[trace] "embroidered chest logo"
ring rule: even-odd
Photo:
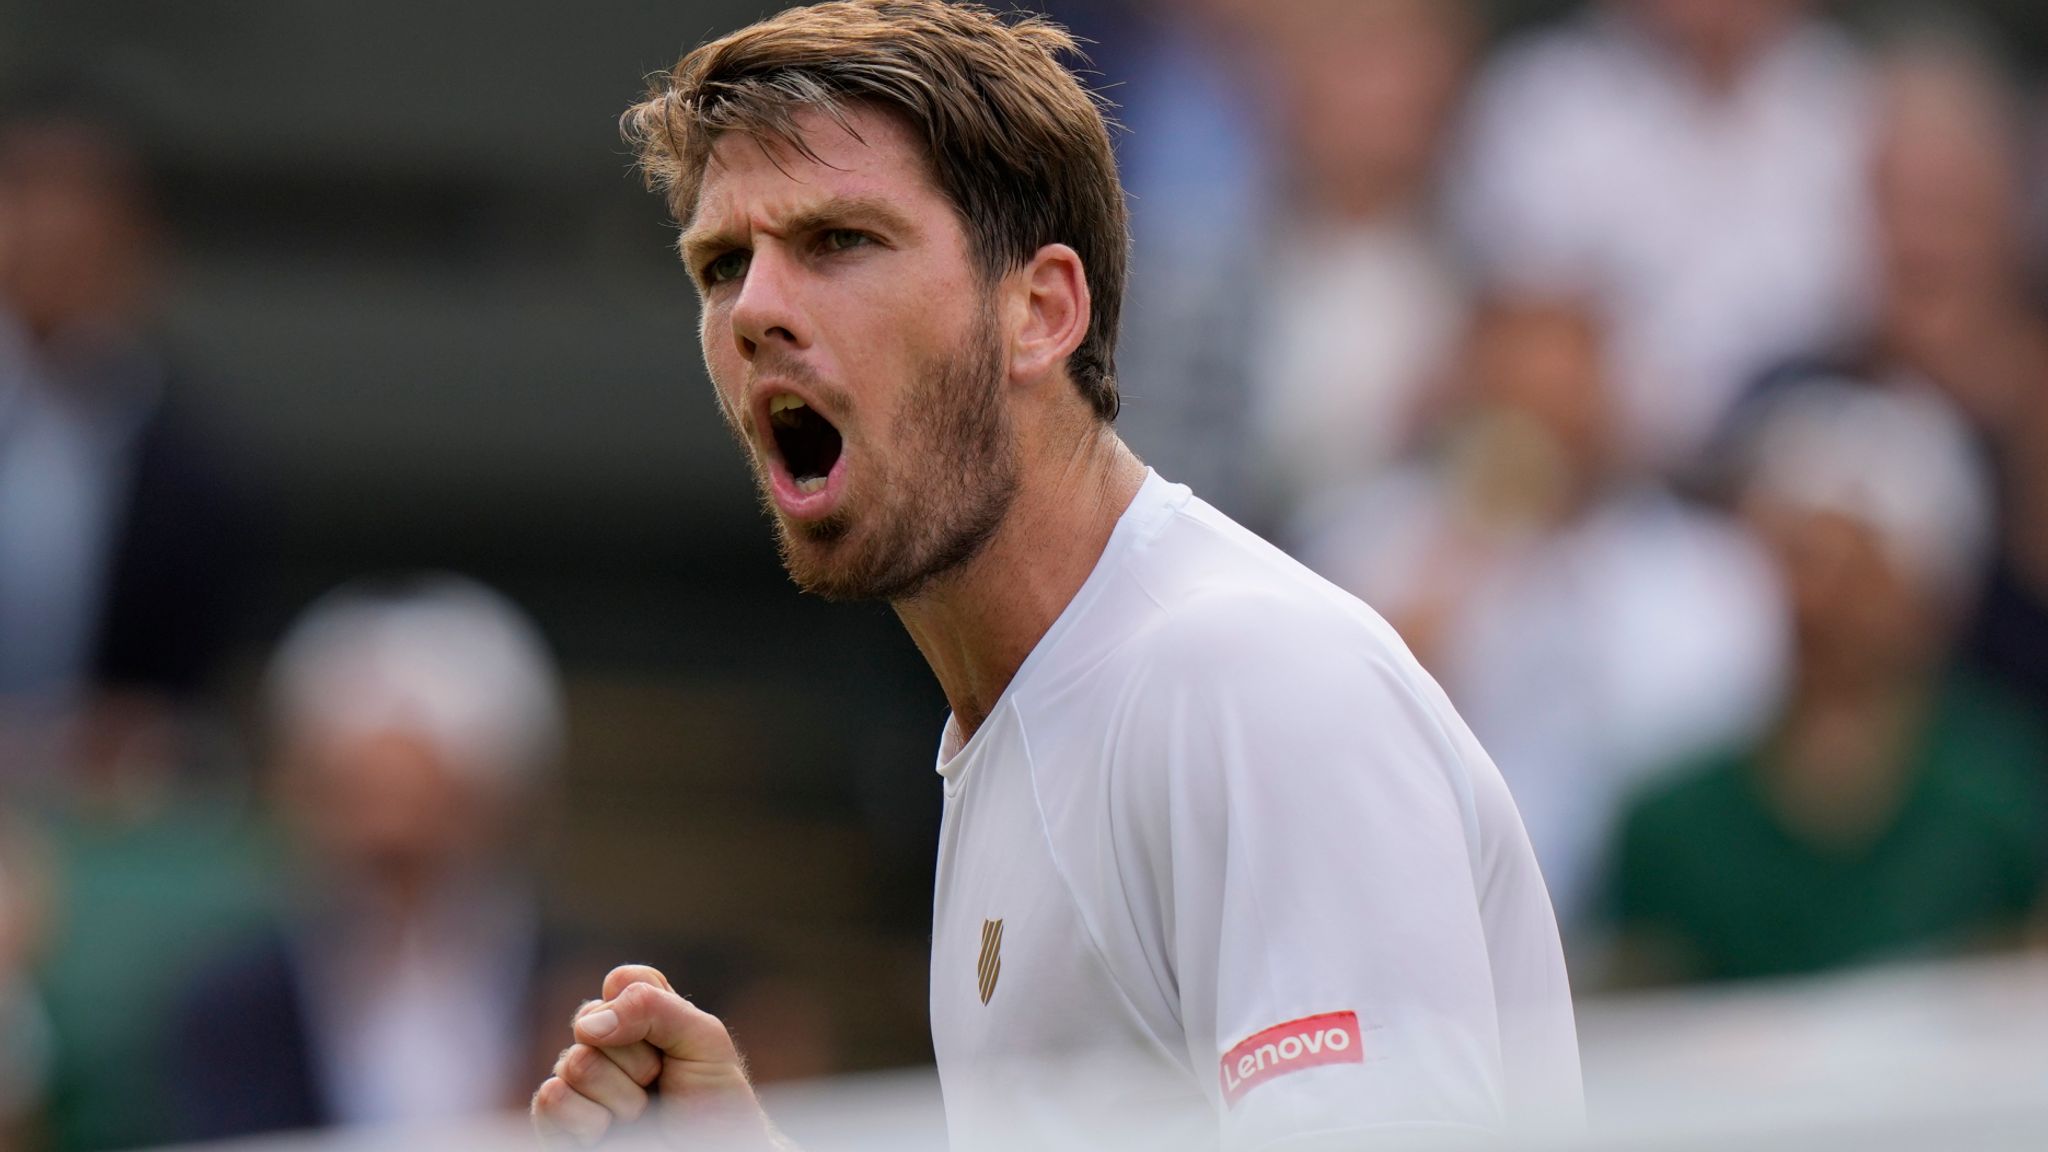
[[[980,999],[985,1006],[992,997],[1000,972],[1000,954],[1003,929],[1003,920],[984,920],[982,932],[982,941],[977,970]]]

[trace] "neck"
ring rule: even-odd
[[[1787,825],[1815,842],[1843,846],[1869,843],[1889,825],[1910,782],[1918,730],[1924,722],[1933,692],[1930,685],[1918,679],[1907,678],[1881,684],[1825,685],[1808,682],[1796,686],[1793,704],[1773,743],[1768,790]]]
[[[1717,99],[1726,100],[1735,94],[1751,62],[1748,58],[1736,55],[1705,54],[1690,57],[1694,75],[1703,89]]]
[[[1639,31],[1671,56],[1702,92],[1716,99],[1725,99],[1736,94],[1749,73],[1772,49],[1774,43],[1786,34],[1783,26],[1753,31],[1748,37],[1689,35],[1645,21],[1636,25]]]
[[[1095,425],[1056,457],[1030,461],[1020,470],[1019,489],[1001,529],[976,557],[894,608],[942,685],[963,740],[975,734],[1025,660],[1094,570],[1116,525],[1144,482],[1145,468],[1107,425]]]

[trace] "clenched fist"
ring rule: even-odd
[[[639,1125],[696,1147],[788,1149],[759,1106],[731,1036],[719,1020],[689,1003],[652,967],[629,965],[614,969],[603,982],[603,999],[584,1004],[571,1024],[575,1043],[565,1051],[532,1099],[532,1117],[537,1132],[548,1147],[592,1146],[609,1133]]]

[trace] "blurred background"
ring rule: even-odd
[[[615,962],[651,961],[732,1026],[764,1083],[922,1066],[940,693],[886,607],[821,606],[790,589],[699,364],[692,291],[613,125],[650,71],[777,5],[740,0],[283,3],[0,0],[0,1148],[86,1150],[517,1111],[554,1058],[569,1013]],[[1624,1068],[1668,1018],[1598,1014],[1649,989],[1788,979],[1741,1026],[1828,1009],[1841,982],[1901,961],[2042,955],[2048,895],[2048,10],[2026,0],[1822,4],[1788,0],[1048,0],[1044,7],[1094,42],[1092,80],[1115,105],[1137,247],[1120,359],[1125,435],[1148,461],[1366,599],[1399,628],[1493,753],[1518,800],[1554,895],[1589,1024],[1589,1069]]]

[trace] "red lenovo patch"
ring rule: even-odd
[[[1268,1028],[1239,1043],[1222,1057],[1220,1072],[1226,1104],[1232,1107],[1247,1091],[1275,1077],[1313,1067],[1339,1063],[1363,1063],[1362,1040],[1355,1012],[1345,1011],[1307,1017]]]

